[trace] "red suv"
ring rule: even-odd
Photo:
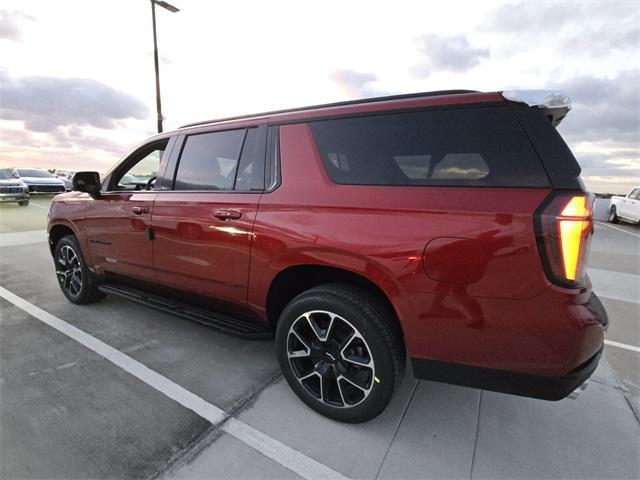
[[[362,100],[197,123],[155,136],[137,147],[101,179],[96,172],[76,173],[73,192],[55,197],[50,212],[49,241],[61,290],[72,303],[93,303],[108,292],[248,338],[276,338],[278,363],[291,388],[307,405],[326,416],[345,422],[363,422],[382,412],[402,379],[408,355],[415,377],[550,400],[562,399],[587,381],[599,362],[608,318],[584,271],[592,232],[592,196],[584,191],[578,163],[554,127],[570,109],[568,98],[558,93],[445,91]]]

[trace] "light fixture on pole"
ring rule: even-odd
[[[151,0],[153,30],[154,52],[155,74],[156,96],[157,118],[157,125],[158,133],[162,133],[163,129],[162,122],[163,120],[161,108],[160,86],[159,75],[159,63],[157,43],[156,25],[155,6],[156,4],[173,13],[179,12],[178,8],[164,1],[158,0]]]

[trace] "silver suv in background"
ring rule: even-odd
[[[27,185],[23,181],[15,177],[13,170],[4,169],[0,169],[0,202],[4,203],[7,202],[14,202],[21,206],[27,206],[30,198]]]
[[[65,183],[47,170],[34,168],[15,168],[15,174],[27,185],[29,193],[62,193],[66,191]]]

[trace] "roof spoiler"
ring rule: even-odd
[[[505,99],[513,101],[524,103],[530,106],[540,108],[544,114],[550,121],[554,127],[557,127],[571,109],[571,99],[561,91],[541,90],[513,90],[500,92]]]

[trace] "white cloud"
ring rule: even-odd
[[[419,77],[427,77],[436,72],[448,71],[453,72],[465,72],[479,64],[482,61],[490,56],[490,50],[486,48],[480,48],[472,46],[464,35],[445,36],[441,36],[433,34],[425,34],[420,39],[420,52],[423,56],[420,63],[416,65],[412,68],[412,72]]]
[[[333,0],[313,4],[293,0],[214,2],[202,0],[172,0],[182,10],[175,14],[158,9],[158,35],[161,60],[161,86],[166,128],[202,119],[393,93],[464,88],[492,91],[508,88],[563,88],[574,101],[574,108],[560,128],[584,166],[585,178],[618,178],[621,184],[640,166],[636,155],[640,147],[634,131],[640,58],[637,54],[640,10],[636,1],[596,2],[508,2],[500,0],[477,2],[426,2],[417,0],[352,2]],[[148,1],[114,0],[97,9],[94,2],[70,0],[61,3],[30,0],[3,0],[3,7],[12,13],[11,28],[2,42],[3,69],[24,87],[26,78],[89,80],[111,90],[84,84],[85,98],[70,98],[70,82],[48,91],[47,82],[40,85],[38,99],[51,102],[60,113],[50,119],[45,106],[30,98],[14,97],[8,117],[22,119],[2,122],[19,141],[0,140],[0,164],[10,164],[18,158],[54,168],[50,161],[73,162],[74,154],[84,169],[115,162],[123,145],[132,145],[155,132],[155,113],[151,26]],[[130,97],[104,95],[92,96],[105,91],[118,92]],[[25,121],[31,135],[19,137]],[[45,91],[55,92],[59,98],[46,99]],[[37,16],[37,22],[27,21],[25,16]]]
[[[16,10],[0,10],[0,39],[17,42],[21,42],[23,39],[22,32],[19,24],[26,20],[32,21],[36,19],[33,16],[25,14]]]
[[[375,74],[358,72],[353,70],[345,69],[336,69],[329,74],[329,78],[350,98],[358,99],[385,95],[390,93],[376,89],[373,85],[378,79]]]
[[[146,105],[131,95],[108,86],[95,79],[73,78],[57,78],[45,76],[33,76],[14,79],[0,73],[0,97],[3,101],[0,105],[0,119],[23,121],[26,129],[34,131],[51,131],[60,126],[75,126],[89,125],[106,129],[114,129],[117,121],[131,118],[138,119],[145,118],[148,114]]]
[[[604,78],[585,75],[572,78],[553,85],[569,93],[575,107],[560,127],[560,131],[572,142],[587,141],[593,142],[608,141],[619,144],[637,145],[640,140],[640,69],[619,72],[614,78]]]

